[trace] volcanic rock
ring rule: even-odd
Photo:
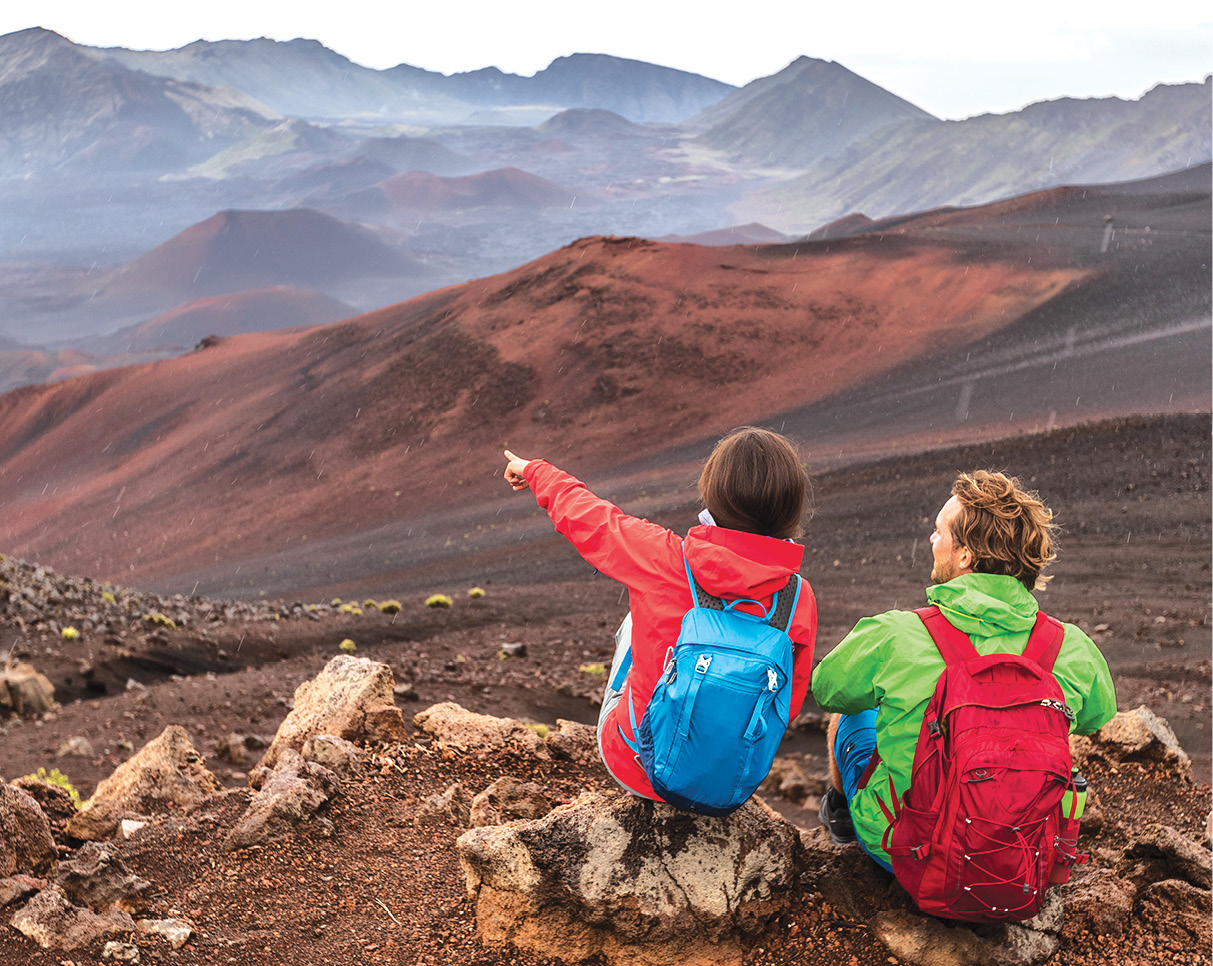
[[[646,800],[589,793],[535,821],[469,830],[457,842],[469,893],[475,901],[479,936],[490,945],[510,944],[536,953],[576,962],[598,955],[614,966],[668,961],[698,966],[741,963],[744,953],[743,937],[760,931],[786,904],[794,883],[798,837],[794,828],[754,799],[726,819],[697,816]]]
[[[0,876],[10,876],[17,871],[41,871],[53,864],[57,857],[55,845],[47,818],[34,798],[24,791],[9,784],[0,783]]]
[[[1087,931],[1094,934],[1117,935],[1127,929],[1137,893],[1133,883],[1107,868],[1096,868],[1089,871],[1083,870],[1075,874],[1064,890],[1066,909],[1066,934]]]
[[[407,736],[400,711],[394,704],[392,671],[386,664],[340,654],[331,660],[317,677],[300,685],[295,691],[293,708],[282,723],[258,766],[273,769],[286,749],[301,750],[308,738],[320,734],[332,735],[360,744],[401,740]]]
[[[946,925],[941,921],[910,910],[889,910],[879,913],[872,922],[873,932],[899,960],[921,966],[1037,966],[1050,958],[1058,948],[1057,928],[1060,924],[1060,904],[1054,896],[1058,912],[1050,918],[1051,929],[1033,928],[1026,923],[980,927],[980,931],[958,925]]]
[[[470,823],[470,796],[460,783],[449,786],[442,794],[429,796],[419,807],[413,821],[414,826],[420,827],[442,824],[453,824],[465,829]]]
[[[1167,766],[1178,777],[1186,781],[1191,781],[1191,762],[1167,722],[1144,705],[1130,711],[1118,713],[1096,733],[1088,737],[1071,736],[1071,750],[1077,766],[1091,753],[1097,753],[1112,761],[1155,761]]]
[[[28,664],[20,663],[11,668],[0,670],[0,712],[10,711],[21,717],[30,718],[38,717],[55,707],[53,686],[47,678]]]
[[[170,808],[192,809],[208,796],[222,791],[222,784],[204,765],[204,758],[193,745],[184,729],[176,725],[171,725],[101,782],[68,827],[68,834],[80,839],[111,836],[121,819],[162,812]]]
[[[132,932],[136,926],[128,913],[112,907],[102,914],[72,904],[58,887],[51,887],[43,890],[13,916],[11,925],[44,948],[68,950],[94,946],[107,936]]]
[[[544,740],[553,757],[559,759],[567,759],[583,764],[595,762],[598,758],[597,729],[590,725],[565,719],[557,719],[557,730],[549,733]]]
[[[1173,828],[1157,824],[1149,824],[1125,853],[1126,861],[1137,862],[1130,875],[1137,882],[1147,882],[1178,878],[1208,891],[1212,872],[1210,852],[1197,843],[1186,838]]]
[[[141,911],[147,907],[151,883],[129,872],[113,852],[96,842],[89,842],[80,848],[73,857],[58,864],[50,879],[74,902],[88,907],[101,913],[111,906],[133,913]]]
[[[292,836],[299,824],[307,820],[338,791],[341,782],[331,771],[313,762],[305,761],[299,753],[288,747],[280,756],[277,769],[271,773],[227,838],[225,848],[232,850]],[[321,827],[331,833],[332,823],[322,818]]]
[[[146,919],[137,921],[136,926],[139,932],[157,934],[167,939],[173,949],[178,949],[188,941],[193,931],[189,923],[179,919]]]
[[[474,713],[453,702],[444,702],[430,707],[416,714],[413,720],[415,726],[443,742],[465,747],[494,748],[514,747],[540,757],[550,757],[547,747],[536,732],[517,720]]]
[[[551,811],[552,806],[542,788],[533,782],[522,782],[510,775],[504,775],[475,797],[471,804],[469,821],[474,826],[500,825],[518,819],[530,820],[540,818]]]
[[[309,737],[304,743],[301,754],[305,761],[313,762],[326,768],[340,778],[353,777],[362,771],[367,756],[357,745],[336,736],[324,734]]]

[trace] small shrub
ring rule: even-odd
[[[116,599],[114,594],[110,592],[106,591],[101,594],[102,600],[110,604],[116,604]]]
[[[478,599],[483,598],[486,594],[485,590],[477,586],[470,588],[467,592],[470,599]]]
[[[62,773],[59,769],[55,768],[48,774],[44,767],[39,767],[36,773],[24,776],[23,780],[34,780],[47,784],[62,787],[68,792],[75,807],[79,809],[81,805],[81,799],[78,791],[70,782],[67,776]]]
[[[161,613],[157,612],[152,612],[144,615],[144,621],[171,629],[176,629],[177,625],[172,619]]]
[[[547,737],[550,732],[550,728],[546,724],[540,723],[527,724],[528,728],[533,731],[542,739]]]
[[[451,598],[444,594],[433,594],[425,601],[426,607],[437,608],[447,608],[451,607],[453,602]]]
[[[362,614],[361,608],[354,604],[344,604],[339,608],[343,612],[358,616]]]
[[[379,606],[378,602],[373,599],[368,598],[363,602],[362,606],[366,609],[377,609]]]
[[[379,609],[382,613],[389,614],[396,614],[400,612],[402,608],[402,606],[399,601],[393,599],[379,603]]]
[[[64,639],[71,640],[79,638],[80,632],[74,627],[69,626],[61,629],[61,635]]]
[[[330,606],[336,607],[340,606],[343,602],[341,598],[335,596],[330,602]]]
[[[584,664],[579,667],[579,671],[594,678],[605,678],[607,673],[605,666],[601,663]]]
[[[347,638],[342,640],[339,645],[339,649],[344,653],[351,654],[355,652],[357,648],[356,643],[352,640]]]

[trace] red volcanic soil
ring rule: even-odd
[[[244,291],[270,285],[311,285],[361,277],[412,274],[420,269],[414,261],[390,248],[370,231],[306,208],[277,211],[224,211],[189,228],[116,271],[97,296],[102,300],[172,299],[178,303],[201,296]]]
[[[145,582],[212,568],[228,575],[242,560],[314,550],[319,540],[343,540],[387,524],[403,525],[468,502],[494,498],[502,443],[521,453],[573,460],[586,472],[615,467],[832,394],[919,355],[941,339],[956,346],[993,332],[1066,289],[1084,273],[1011,257],[979,261],[934,244],[854,245],[834,252],[811,248],[716,248],[599,238],[583,240],[503,275],[451,288],[341,323],[307,330],[242,336],[189,356],[47,386],[26,387],[0,399],[0,545],[17,556],[41,558],[66,571]]]
[[[355,310],[335,299],[315,291],[289,286],[272,286],[266,288],[193,300],[142,324],[128,327],[90,341],[89,347],[105,351],[134,351],[163,347],[193,347],[208,335],[228,336],[280,328],[310,326],[335,321],[355,314]]]
[[[375,187],[392,207],[431,211],[441,211],[485,207],[537,208],[569,205],[575,196],[572,192],[533,174],[511,167],[460,177],[445,177],[421,171],[412,171],[393,176]]]

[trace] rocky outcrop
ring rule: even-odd
[[[147,909],[151,883],[131,873],[111,850],[96,842],[88,842],[69,859],[59,863],[50,878],[71,901],[101,913],[113,906],[131,914]]]
[[[419,806],[413,820],[414,826],[421,827],[451,824],[464,829],[469,825],[471,797],[461,784],[457,783],[448,787],[443,793],[429,796]]]
[[[29,664],[20,663],[10,668],[0,668],[0,716],[10,713],[27,718],[35,718],[55,708],[54,689],[50,681]]]
[[[689,966],[722,966],[743,961],[746,937],[759,933],[784,906],[793,889],[799,840],[794,829],[755,799],[727,818],[699,817],[642,799],[587,794],[538,820],[469,830],[456,842],[469,893],[475,901],[479,936],[490,945],[505,944],[574,962],[598,955],[614,966],[675,962]]]
[[[387,665],[362,658],[340,655],[330,661],[317,677],[302,684],[296,689],[293,708],[282,723],[257,767],[273,770],[286,749],[300,751],[308,739],[317,735],[331,735],[359,744],[404,740],[407,735],[400,710],[394,704],[392,671]]]
[[[99,946],[107,936],[130,934],[136,926],[130,915],[118,909],[111,907],[101,914],[71,903],[63,892],[55,886],[41,891],[32,900],[13,915],[11,925],[44,948],[67,950]]]
[[[413,722],[416,727],[445,743],[468,748],[510,748],[542,757],[551,757],[547,747],[536,731],[516,720],[475,713],[467,710],[454,702],[445,702],[430,707],[414,716]]]
[[[519,781],[515,776],[505,775],[473,798],[470,808],[469,822],[474,826],[500,825],[515,820],[528,820],[540,818],[551,811],[552,805],[541,787],[535,783]]]
[[[221,783],[205,766],[203,757],[194,746],[183,728],[172,724],[102,781],[67,827],[67,834],[81,841],[112,837],[122,819],[163,812],[173,808],[189,810],[223,789]]]
[[[336,736],[324,734],[310,737],[304,742],[301,753],[304,760],[315,763],[327,769],[342,779],[353,777],[363,772],[367,756],[364,751],[352,743]]]
[[[1071,752],[1076,766],[1080,767],[1088,756],[1095,754],[1111,761],[1151,761],[1160,763],[1186,782],[1191,780],[1191,762],[1167,722],[1148,708],[1143,706],[1130,711],[1117,713],[1114,718],[1091,736],[1071,736]]]
[[[0,782],[0,877],[10,876],[17,872],[37,872],[49,868],[58,857],[48,820],[36,801],[24,791],[11,785]]]
[[[557,719],[557,730],[551,732],[543,739],[553,758],[560,760],[571,760],[581,764],[589,764],[598,761],[597,729],[590,725],[564,719]]]
[[[271,773],[227,838],[225,847],[231,851],[292,836],[300,824],[310,819],[339,789],[339,779],[329,770],[313,762],[305,761],[299,753],[287,748],[280,756],[277,769]],[[331,834],[333,823],[321,817],[318,821],[324,834]]]

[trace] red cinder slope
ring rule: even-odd
[[[0,398],[0,548],[19,557],[37,557],[65,571],[140,583],[200,574],[216,587],[249,561],[276,560],[275,567],[309,566],[318,558],[338,567],[345,552],[366,552],[366,534],[403,526],[478,500],[497,499],[502,443],[525,455],[544,455],[592,473],[819,399],[943,344],[957,346],[1002,327],[1072,284],[1082,271],[1029,262],[1022,254],[982,260],[956,248],[906,239],[860,240],[837,245],[712,248],[590,237],[502,275],[461,285],[347,321],[310,329],[240,336],[188,356],[44,386],[25,387]]]

